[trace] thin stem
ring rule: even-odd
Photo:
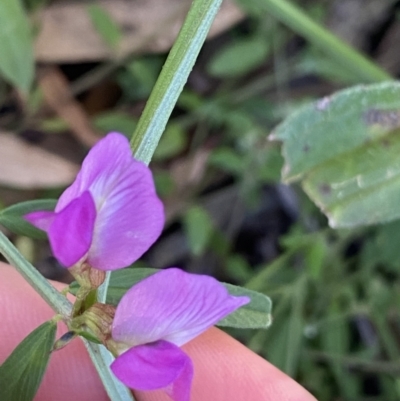
[[[102,303],[106,303],[106,300],[107,292],[111,276],[111,272],[106,272],[105,279],[103,283],[99,286],[98,291],[98,301]]]
[[[70,301],[53,287],[20,253],[4,234],[0,230],[0,252],[3,254],[10,264],[14,266],[25,279],[55,312],[63,316],[63,318],[68,319],[72,310],[72,305]]]
[[[176,41],[173,46],[166,61],[162,71],[150,96],[131,141],[132,148],[136,158],[149,165],[150,161],[175,105],[195,62],[221,4],[223,0],[194,0]]]
[[[393,361],[371,360],[367,360],[362,358],[319,351],[307,349],[302,352],[305,356],[322,362],[331,361],[337,362],[349,368],[366,372],[373,373],[385,373],[393,375],[398,376],[400,372],[400,360],[398,359]]]
[[[114,359],[113,355],[102,345],[96,344],[83,339],[83,341],[102,381],[106,389],[108,395],[112,401],[135,401],[135,400],[130,390],[117,379],[111,371],[110,366]]]
[[[364,81],[373,83],[382,81],[393,80],[389,73],[388,73],[365,56],[350,46],[319,24],[313,20],[300,8],[286,0],[258,0],[257,5],[261,10],[269,13],[299,34],[321,50]],[[242,0],[245,8],[248,0]]]

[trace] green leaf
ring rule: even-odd
[[[31,212],[44,210],[53,211],[58,200],[48,199],[28,201],[16,204],[0,211],[0,223],[5,227],[14,233],[38,239],[43,239],[47,238],[46,233],[34,227],[23,218],[24,215]]]
[[[34,61],[31,32],[29,22],[24,11],[20,0],[0,0],[0,7],[0,72],[8,82],[25,92],[28,92],[31,86],[34,74]]]
[[[347,227],[379,223],[400,218],[400,160],[398,156],[400,152],[400,83],[392,82],[351,88],[322,99],[305,107],[285,120],[275,131],[273,137],[283,141],[283,153],[285,160],[283,171],[283,179],[287,182],[301,180],[303,188],[314,202],[327,214],[331,227]]]
[[[245,158],[234,150],[230,148],[226,147],[220,147],[212,152],[209,158],[209,163],[236,176],[240,176],[244,173],[246,166],[246,162]]]
[[[271,322],[271,309],[272,305],[271,301],[266,295],[244,288],[229,284],[221,283],[226,287],[230,294],[237,296],[248,296],[251,300],[250,304],[245,305],[216,324],[219,326],[241,328],[267,328]],[[128,268],[112,272],[107,295],[107,303],[117,305],[121,298],[131,287],[147,277],[160,271],[159,269],[145,268]],[[70,292],[76,294],[79,285],[75,282],[70,285]]]
[[[190,248],[194,255],[201,255],[209,243],[214,229],[213,223],[208,213],[202,208],[198,206],[194,206],[187,210],[184,216],[184,226],[186,235]]]
[[[122,133],[128,137],[130,136],[131,132],[135,129],[137,122],[134,118],[128,114],[116,111],[104,113],[95,117],[93,122],[95,127],[100,130],[104,133],[115,131]]]
[[[217,325],[223,327],[246,328],[256,329],[259,328],[265,328],[269,327],[272,321],[271,316],[272,303],[269,297],[261,293],[237,286],[225,283],[223,283],[231,295],[240,296],[248,296],[251,301],[246,305],[240,308],[217,323]]]
[[[0,399],[6,401],[6,400],[19,401],[29,401],[33,399],[38,389],[48,364],[55,338],[56,326],[54,322],[50,321],[41,325],[26,337],[17,347],[7,359],[0,367]]]
[[[107,303],[110,303],[114,305],[117,305],[122,297],[126,292],[126,291],[139,282],[148,277],[160,271],[159,269],[147,268],[129,268],[116,271],[111,274],[111,278],[107,295]]]
[[[121,41],[122,35],[121,31],[117,23],[113,20],[109,14],[104,8],[97,4],[94,4],[87,6],[87,10],[93,24],[97,31],[101,36],[104,41],[108,45],[112,48],[115,49]]]
[[[270,48],[264,38],[256,36],[257,37],[236,40],[221,50],[212,60],[208,67],[208,71],[211,75],[222,78],[241,76],[257,67],[267,58]]]
[[[185,133],[181,125],[170,123],[167,127],[165,132],[162,137],[156,150],[153,157],[156,160],[163,160],[171,158],[177,155],[183,150],[186,145],[186,140]]]
[[[156,188],[156,191],[158,195],[162,198],[168,197],[168,196],[172,194],[175,188],[175,183],[170,173],[164,170],[160,170],[162,171],[153,171],[153,176]]]

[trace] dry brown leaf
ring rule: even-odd
[[[0,185],[24,189],[47,188],[65,186],[71,183],[76,175],[79,168],[78,166],[58,156],[48,152],[37,146],[31,145],[14,135],[0,131]]]
[[[77,139],[82,143],[88,147],[92,147],[99,139],[91,125],[90,121],[83,108],[74,98],[71,94],[68,81],[57,67],[47,67],[41,71],[39,79],[39,85],[43,93],[44,98],[46,102],[67,124]]]
[[[100,0],[96,2],[84,2],[60,1],[54,2],[38,14],[38,24],[40,28],[36,43],[36,57],[39,62],[72,62],[93,61],[111,58],[115,58],[115,54],[104,42],[93,26],[87,12],[87,5],[93,3],[98,4],[108,11],[110,15],[121,28],[123,35],[118,54],[123,55],[135,52],[156,52],[168,50],[175,39],[192,0]],[[225,0],[210,31],[211,37],[225,30],[243,18],[243,14],[234,3],[233,0]]]

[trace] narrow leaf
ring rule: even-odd
[[[88,13],[94,26],[105,42],[113,49],[117,48],[121,40],[122,36],[121,30],[117,24],[110,15],[104,8],[96,4],[92,4],[87,7]]]
[[[32,238],[41,239],[47,238],[46,233],[38,229],[33,226],[23,218],[24,215],[33,211],[46,210],[52,211],[55,207],[57,200],[49,199],[41,199],[39,200],[28,201],[16,204],[0,211],[0,223],[5,227],[14,233],[20,235],[24,235]]]
[[[272,305],[271,301],[266,295],[244,288],[229,284],[221,283],[226,287],[230,294],[237,296],[248,296],[251,300],[250,304],[245,305],[222,320],[217,325],[219,326],[241,328],[267,328],[271,322],[271,311]],[[116,306],[124,294],[133,286],[145,278],[160,271],[159,269],[145,268],[128,268],[112,272],[107,295],[107,302]],[[75,295],[78,288],[77,283],[70,284],[70,291]]]
[[[265,328],[269,327],[272,321],[271,316],[272,303],[269,297],[263,294],[245,288],[225,283],[223,284],[228,290],[231,295],[240,296],[248,296],[251,300],[250,304],[245,305],[223,319],[216,324],[222,327],[247,328],[255,329],[258,328]]]
[[[238,40],[233,41],[233,43],[220,50],[212,60],[208,67],[208,71],[211,75],[222,78],[227,78],[239,76],[244,74],[259,66],[267,58],[269,51],[269,45],[265,39],[257,36],[257,37]]]
[[[189,245],[194,255],[200,255],[204,251],[208,244],[214,231],[213,224],[209,215],[202,207],[194,206],[187,211],[184,217],[184,226]]]
[[[25,401],[33,400],[46,370],[55,338],[56,326],[54,322],[50,321],[41,325],[26,337],[17,347],[7,359],[0,367],[0,400]]]
[[[154,159],[159,161],[172,158],[178,154],[183,150],[186,145],[186,140],[185,133],[181,125],[170,123],[167,127],[165,132],[162,137],[154,154]]]
[[[20,0],[0,0],[0,7],[0,72],[8,82],[25,92],[29,91],[34,75],[34,63],[32,41],[31,33],[28,19],[25,14]]]

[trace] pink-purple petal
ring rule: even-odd
[[[24,214],[24,219],[26,220],[36,227],[44,231],[48,232],[49,229],[51,224],[54,220],[56,214],[54,212],[48,211],[35,211],[37,212],[32,212],[25,215]]]
[[[92,245],[88,257],[88,261],[92,266],[102,270],[113,270],[125,267],[137,260],[143,255],[161,234],[164,223],[164,215],[163,206],[156,194],[151,173],[147,166],[131,158],[129,164],[118,167],[112,186],[110,186],[105,201],[96,203],[98,211]],[[104,187],[107,185],[103,181],[109,180],[108,176],[104,175],[99,178],[95,185]],[[98,188],[89,188],[94,193],[95,202],[100,198]]]
[[[67,267],[70,267],[80,260],[88,251],[92,241],[92,237],[96,216],[96,211],[94,202],[90,193],[86,191],[79,197],[73,200],[62,210],[54,215],[55,217],[49,228],[48,232],[49,238],[53,253],[60,263]]]
[[[70,202],[81,195],[85,191],[92,187],[97,188],[97,193],[93,193],[94,197],[99,196],[105,198],[109,189],[118,173],[120,167],[129,164],[132,159],[132,155],[127,138],[121,134],[113,132],[107,135],[102,139],[89,151],[82,164],[82,166],[75,180],[63,193],[59,199],[55,211],[57,212],[61,210]],[[103,178],[102,185],[97,185],[99,178]],[[105,180],[103,176],[107,176]]]
[[[153,342],[159,340],[165,340],[179,346],[184,344],[200,334],[226,316],[250,301],[248,297],[236,297],[229,294],[225,287],[212,277],[189,274],[177,268],[171,268],[157,273],[149,277],[132,287],[122,298],[117,308],[112,329],[112,335],[113,339],[131,346]]]
[[[88,263],[93,267],[102,270],[114,270],[128,266],[142,256],[161,234],[164,222],[163,206],[156,194],[151,172],[147,166],[133,158],[128,140],[123,135],[116,133],[110,133],[92,148],[83,162],[82,167],[74,183],[64,191],[56,207],[57,213],[72,201],[86,191],[90,191],[96,206],[97,214],[92,241],[87,258]]]
[[[111,365],[111,369],[117,378],[127,386],[133,389],[146,391],[162,389],[175,401],[189,401],[191,384],[193,376],[193,366],[189,357],[178,347],[166,341],[158,341],[151,344],[141,345],[131,348],[116,359]]]

